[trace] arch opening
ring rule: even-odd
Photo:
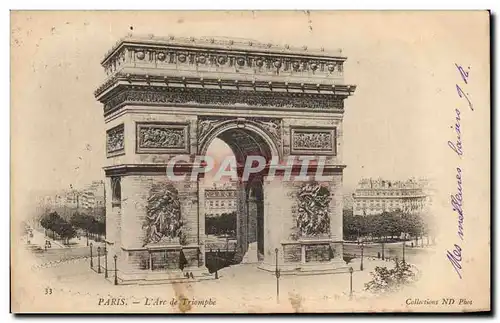
[[[264,191],[262,174],[256,173],[247,181],[243,181],[241,169],[249,156],[260,156],[265,158],[266,162],[270,161],[276,150],[265,137],[252,129],[240,127],[233,127],[216,133],[206,147],[205,155],[211,157],[215,163],[214,168],[204,177],[205,199],[205,229],[208,234],[207,268],[210,260],[216,257],[215,250],[224,248],[223,254],[231,259],[227,261],[219,261],[219,267],[243,262],[248,263],[256,263],[264,260]],[[226,164],[225,171],[231,174],[236,174],[237,178],[230,176],[215,176],[217,171],[226,158],[235,158],[237,170],[231,170],[231,165]],[[222,228],[213,228],[217,222]],[[234,232],[227,228],[235,227]],[[222,223],[225,221],[235,221],[231,223]]]

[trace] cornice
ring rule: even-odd
[[[312,111],[343,111],[344,104],[343,100],[354,90],[345,86],[326,90],[321,89],[314,91],[310,91],[286,88],[283,84],[271,85],[270,89],[254,89],[248,86],[221,86],[213,87],[191,86],[141,85],[117,84],[101,100],[104,104],[104,115],[108,115],[127,105],[170,106],[187,106],[215,108],[227,107],[253,109],[274,109],[278,108],[293,111],[298,109]]]
[[[146,175],[162,175],[166,176],[167,165],[163,164],[123,164],[122,165],[118,165],[103,167],[106,177],[114,176],[123,176]],[[341,174],[346,166],[341,164],[327,164],[322,167],[322,175],[337,175]],[[184,163],[174,165],[174,172],[176,175],[189,174],[194,168],[198,169],[199,165],[192,163]],[[293,175],[301,175],[301,165],[286,166],[284,164],[280,169],[276,169],[274,173],[277,176],[282,176],[289,172]],[[319,167],[311,164],[308,168],[308,174],[315,174]],[[263,176],[267,176],[270,166],[268,165],[259,173]],[[237,172],[242,173],[243,171],[243,167],[238,167]],[[203,177],[203,173],[198,175]]]
[[[270,76],[259,78],[259,80],[242,77],[237,77],[230,79],[199,77],[194,73],[190,75],[192,77],[180,76],[170,76],[144,73],[138,74],[125,73],[128,71],[122,71],[115,74],[102,84],[94,93],[97,99],[103,102],[108,95],[107,92],[115,86],[122,84],[127,85],[181,87],[188,88],[223,89],[249,90],[270,92],[268,91],[279,91],[303,93],[309,93],[313,94],[318,93],[340,95],[347,97],[353,94],[356,89],[356,85],[342,84],[334,84],[320,80],[315,83],[311,82],[312,80],[307,78],[301,79],[287,79]]]

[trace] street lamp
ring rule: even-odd
[[[107,261],[108,263],[107,258],[107,248],[105,244],[104,248],[105,264],[105,278],[108,278],[108,272]]]
[[[364,267],[363,266],[364,250],[364,242],[362,242],[361,245],[361,258],[360,271],[363,271]]]
[[[352,281],[353,271],[354,271],[352,267],[349,267],[350,279],[350,290],[349,297],[352,298]]]
[[[101,273],[100,260],[100,254],[101,248],[99,245],[97,248],[98,259],[97,257],[98,263],[98,271],[96,272]]]
[[[402,255],[403,259],[403,263],[405,263],[405,242],[407,241],[403,240],[403,251]]]
[[[382,260],[385,260],[384,249],[385,245],[384,247],[384,242],[382,242]]]
[[[220,252],[220,248],[218,248],[216,253],[215,260],[215,271],[216,269],[215,275],[215,279],[219,279],[218,275],[219,263]]]
[[[276,267],[275,271],[276,281],[277,301],[278,303],[279,301],[279,287],[280,269],[278,267],[278,248],[275,248],[276,260]]]
[[[92,270],[93,266],[93,260],[92,249],[93,245],[94,244],[90,243],[90,266]]]
[[[118,285],[117,274],[117,256],[116,254],[113,256],[114,260],[114,266],[115,270],[114,281],[114,285]]]

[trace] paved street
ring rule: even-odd
[[[42,280],[38,282],[42,289],[49,287],[58,295],[70,297],[85,297],[94,302],[103,297],[121,296],[132,302],[142,302],[148,297],[159,297],[166,299],[181,297],[203,299],[216,298],[218,306],[214,307],[199,308],[196,310],[217,312],[222,308],[231,308],[235,311],[254,312],[266,311],[266,306],[269,305],[269,310],[275,310],[278,299],[277,292],[277,280],[273,273],[260,270],[255,264],[241,264],[220,269],[218,281],[213,274],[210,279],[199,282],[190,282],[171,284],[131,285],[113,285],[113,274],[110,270],[108,281],[104,277],[104,273],[99,274],[90,268],[89,255],[89,246],[75,246],[67,247],[53,243],[54,247],[44,252],[43,248],[46,238],[43,233],[34,230],[30,248],[34,255],[35,263],[32,268]],[[348,272],[332,274],[296,276],[290,275],[282,275],[279,280],[279,301],[284,307],[283,311],[301,311],[311,307],[323,306],[328,310],[332,301],[349,306],[350,276]],[[376,266],[394,267],[394,262],[390,260],[383,261],[375,257],[382,247],[378,244],[365,245],[363,261],[365,271],[360,271],[360,257],[352,259],[349,264],[354,270],[352,278],[353,299],[369,299],[375,295],[364,291],[364,284],[371,280],[371,274]],[[407,262],[418,265],[420,256],[433,250],[429,248],[416,248],[406,247]],[[402,257],[402,243],[385,244],[385,253],[388,258]],[[360,255],[359,245],[345,243],[344,248],[345,253]],[[152,308],[161,311],[180,311],[176,308]],[[24,239],[22,244],[29,248]],[[94,252],[94,264],[97,263]],[[39,250],[34,252],[37,245]]]
[[[405,258],[411,263],[415,263],[419,262],[420,256],[429,253],[434,252],[431,246],[427,247],[424,243],[424,247],[411,247],[411,242],[406,242],[405,253]],[[402,260],[403,254],[403,242],[397,242],[395,243],[386,243],[384,246],[384,252],[385,258],[394,259],[397,257]],[[377,257],[378,253],[382,254],[382,247],[380,243],[373,244],[365,244],[364,247],[363,253],[365,257]],[[354,255],[357,257],[361,257],[361,246],[356,243],[344,243],[344,253],[347,254]]]
[[[90,247],[86,247],[86,240],[82,239],[79,243],[74,243],[67,245],[65,245],[58,241],[56,241],[45,236],[43,232],[33,229],[33,236],[30,240],[30,245],[27,245],[27,237],[22,237],[22,244],[32,251],[35,256],[39,259],[39,263],[43,264],[44,263],[76,258],[86,257],[90,255]],[[90,240],[93,244],[94,250],[99,246],[103,247],[103,243],[97,242]],[[52,247],[45,250],[45,242],[50,241]],[[77,237],[71,240],[78,240]]]
[[[231,266],[220,270],[218,281],[212,274],[212,279],[200,282],[192,282],[173,284],[137,285],[123,285],[113,286],[112,281],[112,272],[108,281],[104,280],[104,274],[98,274],[90,268],[89,258],[83,258],[63,261],[48,268],[40,268],[46,278],[45,284],[63,293],[85,295],[96,297],[104,295],[119,295],[136,299],[147,297],[160,296],[164,298],[175,297],[178,293],[202,298],[216,297],[219,303],[230,302],[239,302],[242,306],[246,304],[251,312],[253,304],[261,304],[265,301],[275,304],[277,295],[276,286],[276,278],[273,273],[260,270],[255,264],[243,264]],[[291,275],[282,275],[279,281],[280,297],[289,303],[289,299],[300,296],[302,306],[321,301],[348,299],[349,293],[349,272],[331,274],[295,276]],[[349,265],[353,267],[353,293],[355,297],[372,297],[370,293],[363,291],[365,283],[371,279],[371,273],[376,266],[394,267],[394,263],[388,260],[384,261],[368,257],[364,261],[364,271],[360,271],[360,259],[354,259]]]
[[[211,297],[217,300],[218,307],[214,308],[205,308],[201,310],[217,312],[219,308],[231,308],[249,312],[262,310],[263,303],[269,305],[270,309],[275,307],[277,300],[276,278],[273,273],[263,271],[251,264],[231,266],[220,271],[218,280],[214,279],[199,282],[175,284],[137,285],[122,285],[114,286],[111,281],[106,281],[103,274],[98,274],[90,269],[88,259],[78,259],[65,262],[49,268],[43,268],[45,280],[43,285],[50,286],[56,294],[72,296],[88,297],[96,302],[99,297],[106,297],[110,295],[123,297],[131,301],[136,300],[142,300],[148,297],[160,297],[168,300],[181,295],[188,298],[207,299]],[[338,273],[338,274],[304,276],[282,276],[279,281],[280,295],[280,301],[293,310],[300,310],[319,303],[324,303],[326,309],[329,301],[349,301],[349,273]],[[363,291],[364,284],[370,279],[370,272],[377,265],[384,265],[391,266],[391,263],[372,260],[366,260],[364,272],[357,270],[353,273],[353,292],[356,298],[370,296]]]
[[[49,287],[54,294],[80,302],[82,307],[86,304],[95,304],[100,298],[123,297],[130,303],[128,308],[119,307],[121,311],[134,310],[133,301],[143,303],[145,299],[157,297],[168,300],[181,297],[204,299],[215,298],[218,306],[193,309],[191,310],[220,312],[222,308],[230,308],[234,311],[247,312],[260,312],[268,310],[276,310],[277,298],[276,278],[273,273],[260,270],[255,264],[242,264],[220,269],[218,281],[213,274],[210,279],[199,282],[190,282],[170,284],[162,283],[147,285],[113,285],[113,274],[110,270],[108,281],[104,277],[104,273],[99,274],[90,268],[87,248],[62,248],[51,250],[37,256],[35,264],[29,266],[39,279],[37,283],[41,291]],[[295,276],[289,275],[282,275],[279,280],[279,306],[283,306],[283,311],[304,311],[308,308],[319,308],[330,309],[332,300],[340,307],[348,308],[353,304],[349,299],[350,277],[348,272],[332,274]],[[360,258],[354,258],[349,264],[354,270],[352,278],[353,296],[356,301],[368,301],[376,295],[364,291],[364,286],[371,278],[371,274],[376,266],[394,267],[394,263],[389,260],[384,261],[368,256],[363,258],[365,271],[360,271]],[[167,312],[178,312],[179,308],[165,307],[152,307],[150,311]],[[94,256],[94,264],[98,263]]]

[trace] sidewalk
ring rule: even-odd
[[[37,245],[43,249],[44,249],[45,245],[45,241],[50,241],[52,248],[67,248],[67,246],[65,246],[61,243],[50,238],[45,236],[44,232],[41,232],[34,228],[32,228],[33,236],[30,240],[31,244]]]
[[[66,245],[58,241],[56,241],[49,237],[45,236],[44,231],[41,232],[33,228],[33,238],[30,239],[32,244],[37,245],[43,249],[44,249],[45,245],[45,241],[50,241],[52,248],[50,249],[59,249],[78,248],[87,247],[87,238],[82,236],[80,240],[77,237],[70,239],[69,243],[70,244]],[[105,242],[97,242],[89,238],[89,244],[92,243],[95,247],[99,246],[103,247]]]

